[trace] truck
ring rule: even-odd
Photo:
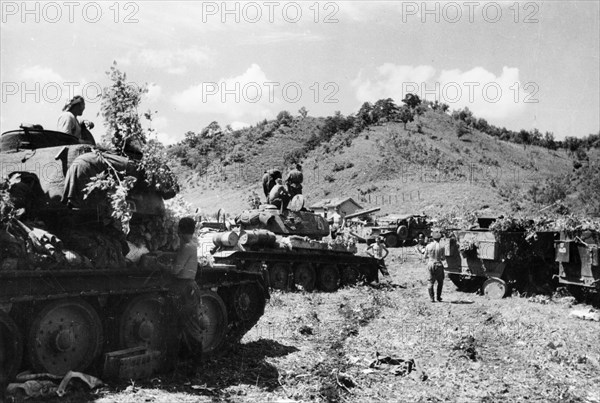
[[[426,215],[410,214],[402,215],[389,215],[378,219],[374,225],[365,226],[367,242],[371,242],[377,237],[382,237],[387,247],[411,246],[415,244],[421,235],[426,238],[430,237],[432,224]]]

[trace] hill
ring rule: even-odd
[[[175,169],[183,185],[185,199],[208,214],[222,208],[234,214],[248,207],[248,198],[254,191],[264,199],[260,179],[266,169],[278,167],[286,171],[292,161],[298,161],[304,166],[304,192],[309,204],[325,198],[350,196],[364,207],[381,206],[381,214],[420,212],[436,215],[452,212],[476,211],[480,214],[503,214],[540,209],[558,199],[568,197],[569,189],[566,183],[573,170],[575,154],[567,149],[552,149],[535,145],[521,144],[505,141],[472,127],[458,129],[463,123],[452,116],[429,108],[412,123],[384,122],[368,125],[360,130],[351,129],[334,131],[324,139],[318,136],[335,117],[324,118],[280,116],[275,120],[261,122],[253,127],[233,132],[220,132],[197,138],[195,167],[187,158],[190,154],[189,145],[181,144],[170,148],[169,153],[181,162]],[[594,150],[584,155],[593,167],[597,167],[598,153]],[[338,114],[337,118],[344,122],[344,117]]]

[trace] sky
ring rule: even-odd
[[[407,92],[449,104],[451,110],[466,107],[495,126],[552,132],[558,140],[568,136],[580,137],[600,131],[600,1],[547,1],[511,2],[477,1],[439,2],[406,1],[296,2],[270,1],[242,2],[203,1],[43,2],[1,1],[0,50],[0,80],[2,87],[0,122],[2,132],[15,129],[22,123],[37,123],[54,130],[63,105],[76,93],[86,97],[86,109],[82,117],[97,123],[93,133],[97,139],[106,131],[99,113],[102,89],[110,84],[106,72],[114,61],[134,85],[148,85],[139,111],[156,111],[151,125],[160,140],[169,145],[181,140],[187,131],[199,131],[213,121],[238,128],[273,118],[284,109],[295,115],[304,106],[310,116],[328,116],[339,110],[345,115],[356,112],[363,102],[392,97],[398,104]]]

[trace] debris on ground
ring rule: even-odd
[[[72,379],[79,379],[85,383],[91,390],[103,384],[101,380],[90,375],[84,374],[80,372],[70,371],[63,377],[47,373],[33,374],[27,371],[16,376],[17,383],[10,383],[7,388],[8,395],[15,395],[19,393],[23,393],[29,398],[44,398],[58,395],[60,398],[66,394],[66,389]],[[56,381],[62,379],[58,386]]]
[[[569,317],[573,317],[583,319],[585,320],[598,321],[600,322],[600,312],[597,311],[591,308],[587,309],[577,310],[572,311],[569,313]]]
[[[428,378],[414,359],[408,359],[396,358],[388,356],[382,357],[377,351],[376,355],[377,359],[370,363],[369,368],[386,371],[396,376],[405,376],[414,372],[419,379],[424,381]]]
[[[475,338],[472,336],[464,336],[451,348],[458,353],[458,358],[465,358],[469,359],[473,361],[477,361],[477,352],[475,348]]]

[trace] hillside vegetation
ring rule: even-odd
[[[598,216],[600,212],[600,177],[598,151],[600,135],[591,135],[583,139],[569,137],[564,142],[555,141],[551,132],[543,136],[536,130],[515,132],[489,125],[485,120],[477,118],[467,109],[449,113],[446,105],[418,100],[417,96],[405,98],[403,107],[396,106],[391,99],[379,101],[373,105],[365,103],[355,115],[344,116],[339,113],[325,118],[309,117],[303,109],[300,116],[294,117],[284,110],[272,121],[265,120],[252,127],[236,131],[221,129],[215,121],[200,133],[188,132],[184,141],[170,148],[168,152],[179,164],[175,169],[184,187],[184,197],[207,214],[222,208],[233,214],[248,207],[248,198],[254,191],[263,198],[260,180],[265,169],[277,167],[286,172],[292,162],[301,162],[304,173],[304,193],[310,204],[324,198],[351,197],[365,207],[380,206],[382,214],[420,212],[438,215],[450,211],[475,211],[481,214],[512,214],[516,212],[531,213],[551,205],[550,209],[566,212],[582,212]]]

